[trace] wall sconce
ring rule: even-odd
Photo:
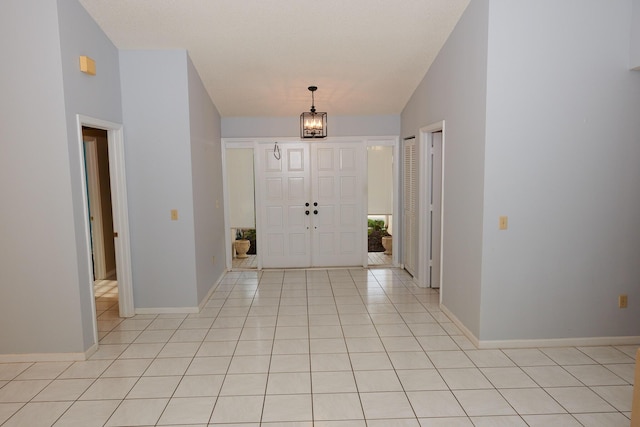
[[[327,135],[327,112],[316,112],[314,101],[314,93],[318,88],[315,86],[309,86],[308,89],[312,95],[312,104],[310,112],[303,112],[300,116],[300,128],[301,138],[325,138]]]

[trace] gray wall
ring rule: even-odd
[[[76,114],[80,113],[112,121],[121,120],[118,76],[117,51],[76,1],[44,2],[10,1],[0,2],[0,49],[2,53],[0,113],[0,197],[3,201],[2,222],[4,226],[0,243],[0,325],[0,354],[83,352],[93,343],[93,330],[90,287],[91,277],[87,265],[84,237],[79,144],[76,128]],[[91,79],[79,72],[78,57],[81,53],[91,56],[99,63],[99,75]]]
[[[187,54],[185,50],[155,51],[121,50],[120,58],[126,165],[128,190],[134,299],[136,308],[191,307],[197,305],[194,233],[193,195],[191,167],[191,150],[187,66]],[[170,215],[172,209],[178,209],[179,219],[172,222]]]
[[[640,247],[640,173],[640,73],[628,70],[632,0],[512,2],[508,0],[472,1],[452,35],[402,113],[402,136],[418,134],[418,127],[446,119],[445,149],[443,302],[480,341],[627,336],[640,336],[640,311],[632,305],[625,311],[617,307],[618,294],[628,294],[630,301],[637,301]],[[498,217],[509,215],[509,230],[498,231]]]
[[[224,254],[220,133],[220,118],[185,50],[152,51],[122,50],[120,54],[128,188],[135,307],[144,309],[196,307],[224,272]],[[172,209],[178,209],[179,219],[172,222],[170,215]]]
[[[82,312],[82,323],[84,335],[85,349],[94,343],[92,319],[95,315],[91,303],[91,294],[92,273],[88,268],[87,254],[91,251],[87,246],[83,219],[84,213],[82,181],[85,179],[80,156],[76,114],[80,114],[117,123],[122,123],[122,111],[120,93],[120,83],[118,59],[118,51],[81,5],[75,0],[58,0],[58,7],[63,79],[64,86],[68,145],[70,164],[73,213],[76,241],[76,257],[78,273],[78,282]],[[79,72],[79,59],[80,55],[87,55],[96,61],[97,71],[95,77]]]
[[[630,57],[630,68],[640,71],[640,0],[632,0],[631,30]]]
[[[2,233],[0,241],[0,333],[0,354],[79,351],[84,350],[78,291],[78,274],[70,181],[67,127],[66,128],[57,6],[55,2],[40,2],[37,14],[33,13],[34,5],[20,0],[0,1],[0,50],[2,57],[0,76],[0,118],[0,186]]]
[[[627,293],[631,302],[640,299],[639,283],[640,271],[640,173],[640,73],[629,71],[628,56],[631,0],[591,0],[519,2],[492,0],[490,9],[483,247],[481,329],[480,338],[485,340],[617,336],[640,335],[640,312],[637,303],[624,311],[617,307],[618,295]],[[499,215],[509,215],[510,229],[498,232]]]
[[[193,189],[197,298],[200,303],[213,285],[226,271],[225,258],[225,247],[222,172],[222,162],[220,132],[221,125],[219,113],[207,93],[201,80],[190,59],[187,56],[188,87],[190,122],[192,180]]]
[[[418,138],[420,128],[445,119],[444,199],[443,268],[442,272],[443,290],[443,304],[457,316],[476,337],[480,330],[480,315],[483,209],[486,83],[488,0],[478,0],[471,2],[438,56],[402,112],[402,138],[414,135]],[[425,190],[420,188],[421,197]]]
[[[222,137],[228,138],[237,137],[300,137],[300,120],[298,115],[294,117],[231,117],[222,119]],[[329,136],[394,136],[400,134],[400,116],[396,115],[366,116],[333,116],[328,112],[327,126]]]

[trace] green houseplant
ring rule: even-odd
[[[388,232],[383,220],[368,219],[368,252],[381,252],[385,251],[385,247],[383,246],[382,239],[384,237],[389,237],[391,236]]]

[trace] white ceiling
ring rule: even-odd
[[[121,49],[168,49],[183,48],[187,50],[209,94],[223,117],[246,116],[291,116],[309,110],[311,103],[310,85],[319,86],[315,96],[317,111],[326,111],[331,115],[399,114],[423,77],[468,4],[468,0],[129,0],[79,0],[116,46]]]

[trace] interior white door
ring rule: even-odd
[[[441,281],[440,277],[441,271],[441,232],[442,210],[442,132],[433,132],[431,140],[432,143],[431,148],[430,164],[431,178],[430,223],[431,230],[430,255],[430,287],[439,289]]]
[[[310,209],[304,205],[309,202],[310,188],[309,148],[307,143],[286,143],[280,145],[279,150],[275,150],[273,145],[261,145],[260,150],[261,177],[255,186],[260,189],[262,228],[259,232],[264,243],[259,249],[262,259],[263,268],[306,267],[311,266],[310,215],[305,212]]]
[[[363,181],[365,158],[364,145],[360,142],[337,142],[333,143],[321,142],[312,144],[312,219],[312,266],[352,266],[362,264],[363,257],[362,238],[364,213],[362,212],[364,189]]]
[[[405,269],[414,276],[416,275],[416,264],[418,252],[418,223],[417,210],[418,204],[417,197],[418,175],[418,160],[417,145],[414,137],[404,141],[404,149],[403,200],[403,243],[403,257]]]
[[[261,218],[258,232],[264,243],[259,249],[263,268],[278,268],[348,266],[363,265],[363,244],[364,216],[363,211],[365,150],[362,142],[323,142],[286,142],[279,144],[279,154],[272,144],[261,144],[260,149],[260,172],[256,177],[256,188],[260,190],[259,198]]]
[[[102,206],[100,194],[100,184],[97,139],[94,137],[84,137],[85,166],[86,174],[88,199],[90,226],[90,231],[92,251],[94,280],[105,279],[107,275],[104,245],[104,235],[102,213]]]

